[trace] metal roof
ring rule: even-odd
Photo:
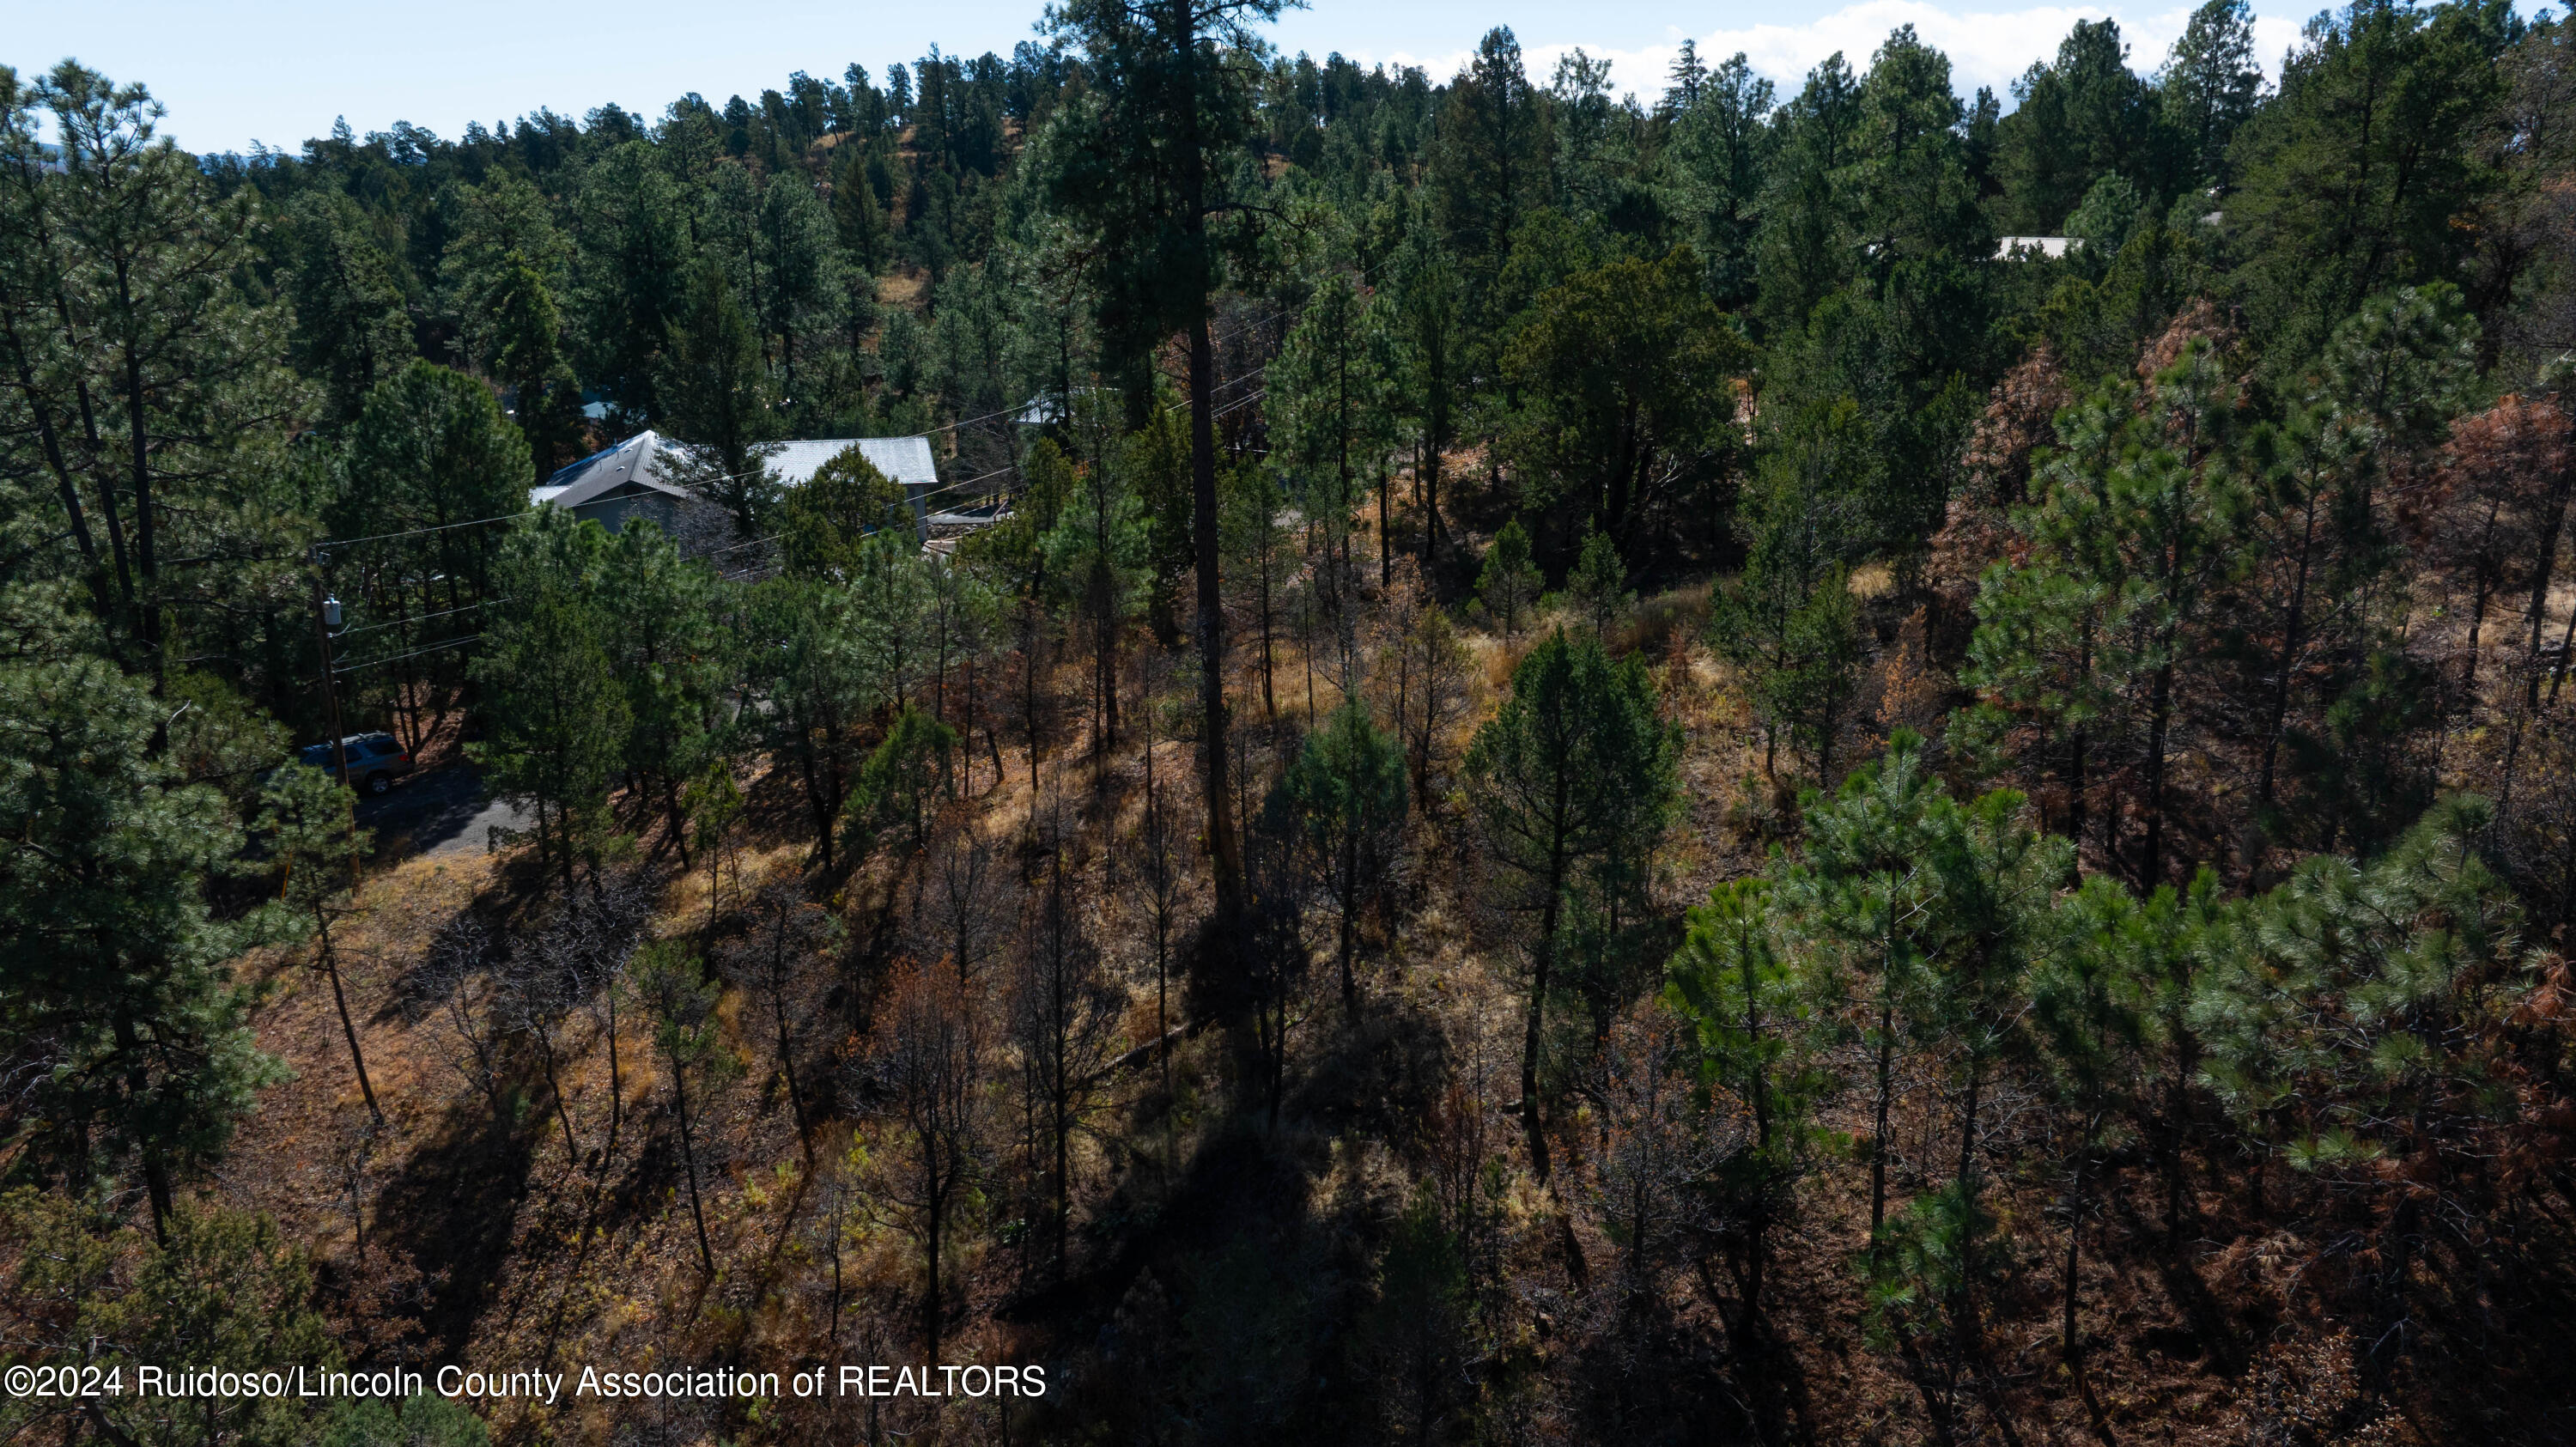
[[[935,487],[938,482],[933,454],[927,436],[885,438],[800,440],[776,444],[776,449],[766,460],[769,470],[785,486],[792,487],[804,484],[827,462],[848,448],[856,447],[880,473],[912,490]]]
[[[589,503],[629,483],[676,497],[689,497],[687,490],[664,480],[659,474],[665,463],[663,455],[672,445],[650,429],[623,442],[560,469],[530,493],[532,505],[551,502],[570,510]]]
[[[629,484],[677,497],[693,496],[687,489],[667,479],[684,445],[648,430],[559,470],[530,492],[532,505],[552,502],[569,510],[597,500]],[[916,497],[938,485],[935,461],[927,436],[887,438],[794,440],[767,446],[762,463],[785,487],[801,486],[830,459],[855,446],[872,465]]]

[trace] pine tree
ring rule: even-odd
[[[2237,132],[2253,114],[2261,96],[2263,75],[2254,52],[2253,18],[2245,0],[2206,0],[2192,14],[2158,77],[2165,122],[2185,141],[2191,172],[2180,179],[2213,188],[2225,188],[2232,177],[2227,154]]]
[[[1873,299],[1905,311],[1909,297],[1918,305],[1975,283],[1960,273],[1967,262],[1982,260],[1992,247],[1992,228],[1967,175],[1962,106],[1953,89],[1949,59],[1905,26],[1892,33],[1875,54],[1859,87],[1851,137],[1853,153],[1849,171],[1837,180],[1849,195],[1854,229],[1862,244],[1859,270]],[[1925,337],[1919,346],[1942,349],[1951,338]]]
[[[592,601],[607,538],[593,522],[576,521],[558,509],[544,509],[512,536],[495,571],[513,606],[491,624],[472,669],[487,723],[486,740],[468,746],[469,754],[485,767],[492,792],[533,808],[540,859],[551,861],[568,891],[577,855],[596,844],[608,825],[607,798],[627,747],[631,716],[608,651],[608,633]]]
[[[1447,535],[1438,500],[1445,452],[1456,440],[1458,424],[1468,393],[1467,334],[1464,291],[1456,269],[1442,251],[1417,227],[1394,265],[1395,327],[1402,412],[1411,422],[1417,500],[1422,514],[1421,563],[1426,574],[1435,570],[1439,543]]]
[[[1779,335],[1796,332],[1819,302],[1841,287],[1850,273],[1853,252],[1847,196],[1840,188],[1840,174],[1858,155],[1859,82],[1839,51],[1810,71],[1798,96],[1782,108],[1779,145],[1754,242],[1759,289],[1757,311],[1766,326]]]
[[[525,266],[550,299],[560,304],[572,295],[570,267],[577,253],[557,223],[556,205],[527,177],[502,172],[487,176],[481,184],[455,187],[444,199],[445,243],[438,259],[439,302],[443,323],[453,328],[458,351],[471,366],[487,366],[503,348],[494,325],[509,309],[502,297],[511,287],[524,285],[513,273]]]
[[[775,176],[762,188],[750,251],[759,282],[754,293],[758,325],[766,341],[773,342],[780,387],[779,407],[800,416],[819,412],[807,391],[822,380],[809,364],[801,377],[798,368],[809,338],[817,336],[841,310],[845,268],[828,208],[801,172]]]
[[[2019,234],[2060,234],[2067,218],[2102,176],[2117,171],[2150,197],[2170,197],[2162,172],[2168,145],[2155,99],[2145,81],[2126,68],[2127,50],[2116,20],[2077,21],[2051,61],[2035,63],[2013,86],[2019,105],[1999,126],[1997,166],[2011,230]]]
[[[857,577],[862,540],[877,532],[892,529],[909,536],[913,520],[903,487],[887,478],[854,445],[831,458],[782,500],[775,514],[783,565],[790,575],[845,583]]]
[[[2161,888],[2144,902],[2107,877],[2095,875],[2059,909],[2059,943],[2039,957],[2029,979],[2032,1031],[2048,1069],[2046,1078],[2065,1126],[2065,1250],[2061,1272],[2059,1351],[2099,1429],[2104,1417],[2084,1366],[2084,1338],[2077,1319],[2083,1240],[2092,1215],[2108,1137],[2121,1117],[2142,1107],[2135,1094],[2153,1076],[2147,1057],[2155,1023],[2151,1014],[2157,981],[2169,970],[2179,906],[2171,888]]]
[[[1635,603],[1637,594],[1625,587],[1628,572],[1608,534],[1595,521],[1587,520],[1575,568],[1569,573],[1566,591],[1596,636],[1603,636]]]
[[[754,590],[746,610],[751,646],[747,651],[748,686],[767,706],[753,716],[760,749],[793,769],[805,801],[819,862],[827,872],[835,865],[837,837],[863,727],[878,697],[859,647],[852,600],[845,590],[791,577],[764,583]]]
[[[688,313],[686,295],[691,282],[686,221],[680,192],[647,143],[633,140],[610,148],[584,173],[573,203],[574,231],[580,244],[574,274],[574,310],[583,344],[579,373],[593,380],[629,424],[669,415],[656,385],[669,335]]]
[[[0,121],[11,161],[6,308],[16,320],[14,393],[40,438],[41,471],[61,512],[44,526],[39,553],[77,552],[64,567],[87,577],[114,656],[159,685],[174,673],[173,638],[220,637],[238,625],[229,601],[280,585],[280,568],[298,550],[273,546],[279,532],[301,539],[306,505],[285,448],[309,406],[303,386],[286,370],[288,307],[251,300],[235,283],[252,265],[256,194],[246,189],[219,200],[204,168],[155,131],[161,108],[146,91],[66,61],[31,87],[8,86]],[[50,110],[59,155],[50,159],[35,146],[36,108]]]
[[[499,522],[527,511],[531,473],[527,442],[483,382],[417,359],[369,392],[352,438],[341,493],[324,512],[324,524],[337,535],[367,539],[328,553],[329,577],[364,590],[357,610],[371,627],[399,621],[385,654],[411,654],[383,673],[357,676],[351,683],[390,690],[404,741],[417,751],[442,726],[457,702],[467,657],[453,644],[482,632],[491,621],[496,560],[511,531]]]
[[[1767,881],[1752,878],[1713,889],[1708,904],[1690,909],[1687,935],[1670,962],[1663,1001],[1692,1028],[1703,1082],[1749,1114],[1752,1126],[1717,1161],[1714,1173],[1721,1241],[1736,1290],[1736,1315],[1730,1330],[1759,1341],[1770,1330],[1763,1305],[1774,1231],[1791,1210],[1796,1184],[1814,1164],[1812,1110],[1825,1082],[1808,1058],[1811,1005],[1792,951],[1783,950],[1769,905]]]
[[[1120,647],[1123,634],[1146,603],[1149,535],[1123,456],[1075,470],[1073,485],[1042,544],[1047,554],[1046,571],[1063,597],[1074,605],[1092,642],[1092,742],[1095,761],[1104,762],[1115,747],[1119,722]]]
[[[169,1239],[179,1186],[189,1172],[219,1157],[260,1086],[279,1078],[280,1067],[257,1048],[245,1018],[250,998],[228,965],[273,922],[267,917],[217,914],[208,888],[239,848],[239,829],[222,796],[209,785],[183,783],[153,742],[165,713],[146,688],[88,649],[56,645],[0,660],[0,826],[22,844],[0,857],[0,986],[9,1058],[55,1062],[30,1083],[29,1113],[52,1127],[32,1135],[28,1146],[55,1177],[84,1191],[140,1169],[158,1237]],[[98,639],[22,588],[8,598],[8,613],[32,626],[33,636],[96,645]]]
[[[1346,1016],[1355,1025],[1358,1017],[1358,989],[1355,972],[1358,917],[1363,894],[1383,892],[1404,822],[1407,795],[1402,751],[1397,739],[1379,728],[1362,702],[1349,698],[1305,742],[1278,784],[1277,805],[1292,815],[1324,877],[1337,914],[1337,958]]]
[[[1465,68],[1450,83],[1448,101],[1431,160],[1429,181],[1448,251],[1479,284],[1470,283],[1470,294],[1479,298],[1508,259],[1512,235],[1528,211],[1544,202],[1550,137],[1542,97],[1526,74],[1521,47],[1509,27],[1497,27],[1485,33]]]
[[[913,534],[903,530],[881,530],[860,543],[857,569],[848,587],[850,642],[873,709],[903,710],[913,704],[932,656],[923,621],[931,603],[931,565],[924,560]]]
[[[1537,916],[1522,1063],[1523,1121],[1534,1171],[1544,1181],[1550,1172],[1541,1116],[1540,1075],[1544,1012],[1570,894],[1579,888],[1633,878],[1665,825],[1676,800],[1676,731],[1659,718],[1655,685],[1634,657],[1613,663],[1591,637],[1570,641],[1561,630],[1539,643],[1514,671],[1511,695],[1495,718],[1480,728],[1465,760],[1470,800],[1494,863],[1517,886],[1515,908]]]
[[[1105,349],[1119,361],[1140,357],[1176,330],[1185,334],[1197,588],[1194,634],[1200,654],[1202,789],[1220,913],[1231,920],[1241,902],[1243,865],[1227,779],[1225,660],[1214,389],[1217,382],[1209,322],[1223,236],[1210,223],[1230,207],[1228,156],[1254,129],[1237,57],[1258,53],[1254,24],[1277,18],[1282,0],[1157,0],[1141,7],[1105,0],[1074,0],[1048,15],[1050,33],[1081,44],[1093,69],[1095,96],[1077,115],[1047,189],[1055,203],[1092,233],[1110,240],[1100,293]]]
[[[1985,1092],[2014,1044],[2030,961],[2047,935],[2050,898],[2071,864],[2071,849],[2032,828],[2021,795],[1998,790],[1961,806],[1925,768],[1921,739],[1900,729],[1886,757],[1853,771],[1834,798],[1808,811],[1806,860],[1787,871],[1781,887],[1804,928],[1828,946],[1826,988],[1860,1029],[1874,1057],[1870,1280],[1873,1328],[1911,1355],[1937,1324],[1947,1339],[1950,1358],[1941,1392],[1917,1376],[1936,1415],[1957,1410],[1950,1393],[1970,1373],[1990,1390],[1979,1297],[1995,1266],[1983,1242],[1994,1226],[1983,1204],[1982,1130]],[[1959,1101],[1956,1167],[1947,1183],[1891,1215],[1888,1197],[1889,1127],[1899,1048],[1944,1049]]]
[[[668,347],[655,373],[655,398],[675,437],[696,447],[697,453],[678,480],[727,507],[743,537],[759,537],[777,486],[764,461],[783,430],[759,337],[720,265],[702,261],[690,281],[684,308],[673,318]]]
[[[1479,573],[1477,591],[1489,617],[1502,627],[1506,642],[1513,638],[1538,599],[1544,581],[1533,560],[1528,532],[1518,519],[1512,519],[1500,529]]]
[[[1698,231],[1692,242],[1705,267],[1704,285],[1710,300],[1720,308],[1739,309],[1752,302],[1757,283],[1753,246],[1763,213],[1763,197],[1779,138],[1769,122],[1775,107],[1773,82],[1756,75],[1741,51],[1705,75],[1689,103],[1674,110],[1674,143],[1685,214],[1695,218]]]
[[[1326,511],[1344,517],[1362,500],[1368,476],[1384,477],[1384,462],[1394,443],[1393,349],[1385,311],[1373,296],[1364,295],[1348,275],[1336,272],[1320,286],[1267,372],[1272,425],[1285,443],[1289,461],[1307,478]],[[1379,526],[1382,582],[1394,558],[1384,484],[1379,488]]]
[[[367,391],[414,356],[411,326],[393,264],[369,232],[366,218],[355,202],[341,193],[311,192],[297,198],[289,209],[288,224],[296,251],[288,276],[296,323],[291,345],[298,368],[325,381],[323,412],[326,421],[343,426],[354,420]]]
[[[861,766],[849,794],[846,815],[854,857],[863,859],[885,835],[899,833],[908,855],[920,853],[927,843],[932,819],[958,733],[917,707],[906,706],[899,712],[880,743]]]
[[[2511,1006],[2535,980],[2534,961],[2520,947],[2521,910],[2474,848],[2494,815],[2486,800],[2459,795],[2442,801],[2388,852],[2367,864],[2325,854],[2309,858],[2278,889],[2230,908],[2218,924],[2190,1004],[2190,1022],[2208,1048],[2206,1076],[2233,1117],[2302,1179],[2369,1212],[2378,1262],[2361,1284],[2376,1326],[2361,1354],[2368,1378],[2380,1389],[2408,1350],[2407,1322],[2433,1214],[2492,1211],[2496,1184],[2486,1163],[2517,1105],[2496,1083],[2509,1045]]]
[[[309,921],[316,944],[314,968],[328,980],[355,1075],[376,1128],[386,1123],[371,1080],[349,1005],[331,925],[354,910],[357,861],[368,840],[354,827],[352,794],[331,774],[298,763],[279,768],[262,788],[263,811],[255,826],[281,873],[279,902]]]
[[[1856,688],[1860,643],[1845,563],[1862,547],[1885,464],[1871,444],[1855,401],[1839,397],[1796,405],[1769,443],[1738,516],[1749,545],[1743,572],[1716,588],[1709,628],[1720,653],[1744,678],[1764,731],[1764,776],[1776,779],[1778,745],[1784,737],[1807,753],[1821,778],[1830,771],[1832,746]]]
[[[631,519],[601,552],[598,586],[600,610],[617,622],[602,638],[626,696],[627,734],[622,761],[641,789],[661,794],[671,840],[688,868],[690,835],[681,795],[684,783],[723,757],[725,741],[720,698],[729,668],[718,618],[718,590],[714,574],[705,564],[684,559],[669,537],[648,519]]]
[[[1641,519],[1691,512],[1697,486],[1713,481],[1736,423],[1722,399],[1731,396],[1733,379],[1752,370],[1753,351],[1704,297],[1697,258],[1679,248],[1658,261],[1625,260],[1575,275],[1538,297],[1504,353],[1501,385],[1517,402],[1503,440],[1535,501],[1565,497],[1625,547],[1637,541]]]
[[[114,1441],[161,1444],[214,1436],[220,1441],[263,1444],[313,1441],[308,1405],[283,1395],[156,1395],[130,1390],[138,1369],[187,1356],[202,1371],[253,1373],[275,1371],[283,1365],[337,1366],[334,1325],[319,1308],[312,1251],[291,1243],[275,1220],[248,1212],[190,1205],[170,1212],[165,1230],[147,1241],[81,1196],[17,1186],[0,1199],[0,1226],[22,1254],[0,1290],[0,1308],[19,1324],[19,1359],[36,1367],[96,1367],[129,1388],[61,1405],[60,1425]],[[27,1407],[56,1405],[22,1398],[11,1419],[28,1427],[44,1420]],[[451,1437],[439,1447],[470,1447]]]
[[[871,164],[878,161],[869,146],[844,144],[845,155],[833,177],[831,209],[841,246],[862,277],[872,279],[888,262],[890,238],[883,208],[870,177]]]
[[[2043,471],[2040,502],[2014,515],[2017,528],[2033,545],[2021,566],[1990,569],[1980,592],[1971,679],[2006,702],[2034,709],[2071,742],[2070,789],[2079,800],[2090,787],[2088,754],[2098,719],[2103,742],[2131,760],[2143,833],[2133,854],[2116,837],[2116,818],[2106,818],[2103,852],[2144,885],[2161,881],[2167,865],[2168,778],[2177,732],[2189,726],[2197,673],[2216,667],[2215,635],[2228,624],[2227,599],[2249,563],[2244,541],[2249,496],[2242,475],[2236,391],[2205,339],[2195,339],[2143,389],[2116,382],[2059,420],[2064,449]]]
[[[723,1027],[718,1011],[722,987],[706,975],[702,960],[675,941],[665,941],[640,952],[630,985],[653,1028],[655,1045],[667,1070],[683,1153],[684,1175],[703,1275],[712,1281],[716,1270],[702,1202],[695,1148],[697,1129],[705,1117],[704,1090],[740,1071],[739,1059],[722,1038]],[[693,1078],[701,1089],[697,1114],[692,1116],[690,1090]]]
[[[2460,275],[2497,185],[2492,155],[2480,147],[2478,121],[2503,95],[2504,79],[2492,62],[2502,12],[2461,6],[2432,9],[2370,2],[2334,14],[2285,58],[2277,100],[2240,128],[2230,154],[2238,182],[2224,209],[2229,233],[2247,259],[2236,280],[2252,320],[2284,360],[2312,356],[2337,324],[2368,297],[2392,285]]]
[[[562,320],[554,296],[537,270],[514,253],[490,303],[489,321],[493,349],[488,361],[494,375],[509,389],[513,416],[525,437],[539,478],[578,458],[585,429],[579,384],[561,351]]]

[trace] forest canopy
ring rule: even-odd
[[[1278,0],[1065,0],[1012,52],[796,73],[754,98],[313,138],[296,151],[185,154],[147,87],[70,62],[0,71],[0,1363],[93,1370],[80,1390],[0,1398],[0,1432],[123,1446],[689,1441],[2557,1443],[2576,1436],[2562,1362],[2576,1343],[2576,689],[2576,56],[2564,21],[2492,0],[2327,11],[2266,71],[2244,0],[2208,0],[2161,58],[2084,19],[1999,97],[1906,26],[1785,86],[1686,44],[1656,94],[1619,94],[1582,50],[1538,75],[1500,27],[1450,76],[1277,50]],[[99,1370],[564,1370],[977,1366],[1015,1391],[662,1399],[186,1400],[97,1387]],[[531,494],[624,446],[665,469],[609,510]],[[858,440],[922,438],[936,479],[899,478]]]

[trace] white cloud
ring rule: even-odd
[[[1953,68],[1953,86],[1963,99],[1987,85],[2011,108],[2010,84],[2034,62],[2049,59],[2077,20],[2117,19],[2133,69],[2147,75],[2159,68],[2191,15],[2191,6],[2152,11],[2127,11],[2095,5],[2044,5],[2013,11],[1949,9],[1921,0],[1862,0],[1801,24],[1761,24],[1699,32],[1674,26],[1670,42],[1629,48],[1586,43],[1580,39],[1522,34],[1526,65],[1534,81],[1545,85],[1560,57],[1576,49],[1612,63],[1611,86],[1649,101],[1661,93],[1683,37],[1695,38],[1702,61],[1714,64],[1741,51],[1756,72],[1775,81],[1785,101],[1813,67],[1838,51],[1855,70],[1866,71],[1872,55],[1894,30],[1910,23],[1925,42],[1947,53]],[[2302,22],[2284,15],[2256,15],[2256,55],[2268,75],[2277,71],[2278,58],[2297,40]],[[1435,56],[1392,53],[1382,58],[1391,64],[1421,65],[1438,81],[1453,75],[1473,57],[1471,49]]]

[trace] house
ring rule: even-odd
[[[616,533],[630,516],[647,517],[676,536],[685,531],[691,514],[714,506],[679,481],[689,474],[685,446],[648,429],[623,442],[560,469],[530,493],[532,505],[549,503],[600,523],[608,532]],[[905,487],[918,525],[926,524],[929,497],[939,487],[934,458],[926,436],[892,438],[799,440],[772,445],[763,463],[787,489],[803,485],[831,458],[853,446],[891,480]]]
[[[1095,386],[1080,386],[1067,391],[1059,389],[1042,392],[1032,396],[1011,416],[1011,421],[1022,426],[1040,427],[1056,425],[1068,421],[1078,398],[1110,390]]]
[[[2084,243],[2081,237],[2055,236],[2007,236],[1999,238],[1997,257],[2004,259],[2022,259],[2034,256],[2050,259],[2063,259],[2070,250],[2081,248]]]
[[[934,456],[927,436],[886,438],[800,440],[778,444],[766,461],[769,470],[787,490],[803,485],[830,459],[854,446],[881,474],[903,487],[910,502],[917,530],[926,524],[930,496],[939,488]]]
[[[629,516],[647,517],[676,536],[683,514],[709,504],[671,479],[685,463],[672,442],[649,429],[616,445],[561,468],[530,492],[531,506],[553,503],[580,518],[597,521],[610,533],[619,531]]]

